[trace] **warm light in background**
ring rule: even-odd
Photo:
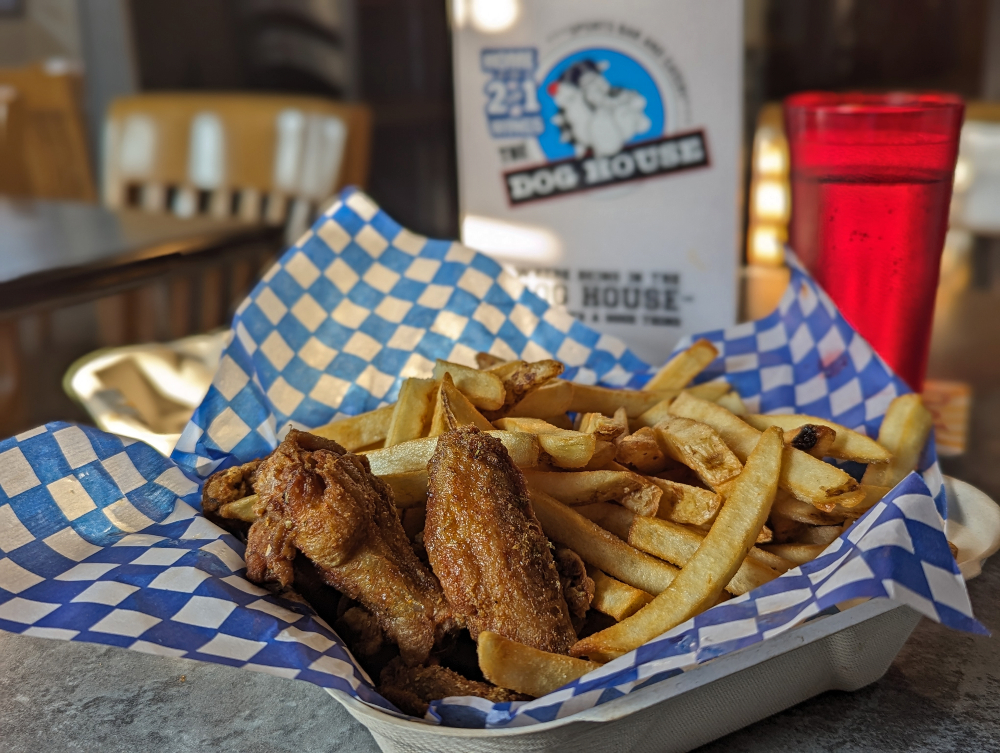
[[[790,214],[789,185],[787,178],[783,180],[776,179],[760,180],[755,184],[753,196],[754,219],[788,223]]]
[[[520,14],[519,0],[465,0],[469,3],[468,14],[472,24],[479,31],[485,33],[500,33],[512,27],[516,22]],[[457,0],[456,5],[460,4],[461,0]]]
[[[788,174],[788,151],[787,143],[783,134],[775,128],[769,126],[765,126],[758,129],[755,135],[754,154],[754,168],[757,174],[771,176],[784,176]]]
[[[783,263],[784,255],[783,247],[787,237],[787,231],[785,226],[775,225],[752,225],[749,230],[748,255],[753,263],[779,266]]]
[[[558,237],[548,229],[532,226],[512,223],[475,215],[466,215],[463,220],[461,233],[462,241],[465,245],[488,254],[511,260],[527,260],[546,263],[557,261],[562,257],[562,246]]]

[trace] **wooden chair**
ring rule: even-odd
[[[181,217],[203,214],[303,227],[338,188],[348,184],[364,185],[369,167],[370,113],[364,105],[339,103],[316,97],[203,93],[151,93],[119,98],[112,103],[105,125],[103,163],[103,201],[108,207],[140,207],[150,211],[169,211]]]
[[[0,68],[0,87],[3,91],[0,104],[0,174],[0,193],[33,198],[94,201],[96,193],[88,152],[82,104],[80,75],[59,64],[39,64],[17,68]]]
[[[109,110],[104,128],[102,196],[105,205],[114,208],[139,208],[151,212],[170,212],[180,217],[204,215],[286,226],[286,242],[294,243],[340,187],[351,184],[364,186],[368,175],[371,115],[365,105],[340,103],[317,97],[216,93],[148,93],[115,99]],[[181,336],[223,325],[233,304],[245,294],[259,270],[248,263],[210,270],[196,279],[176,278],[162,285],[103,300],[98,308],[102,344],[109,346]],[[157,330],[154,324],[167,318],[168,331]]]

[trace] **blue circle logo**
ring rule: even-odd
[[[545,130],[537,137],[540,147],[550,161],[586,156],[611,156],[618,153],[625,145],[657,137],[663,133],[665,120],[664,105],[655,81],[642,65],[626,55],[613,49],[592,48],[576,52],[560,60],[547,74],[538,88],[538,97]]]

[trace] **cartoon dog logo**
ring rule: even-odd
[[[578,158],[590,151],[597,157],[616,155],[631,138],[650,129],[651,121],[645,114],[647,99],[634,90],[612,86],[604,74],[609,65],[607,61],[580,60],[574,63],[549,85],[548,92],[560,111],[551,120],[560,130],[562,143],[571,143]]]

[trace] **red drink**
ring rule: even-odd
[[[963,110],[961,99],[948,95],[871,95],[808,93],[790,96],[785,103],[785,119],[791,154],[792,216],[790,245],[853,326],[913,389],[921,389],[926,368],[932,320]]]

